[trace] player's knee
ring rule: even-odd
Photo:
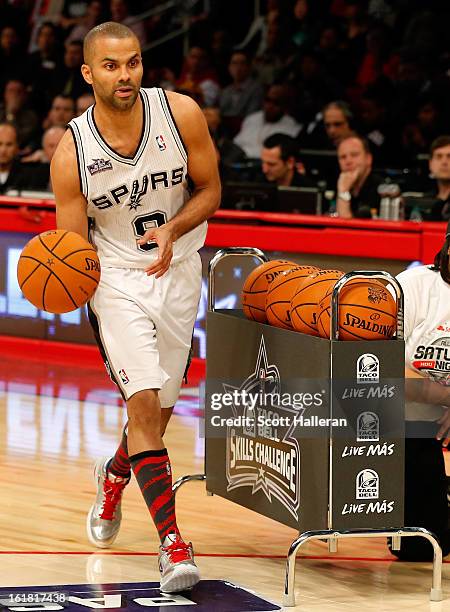
[[[148,432],[158,432],[159,434],[161,424],[160,423],[160,413],[151,413],[145,412],[135,411],[128,414],[129,422],[129,430],[137,429]]]
[[[127,403],[128,421],[128,427],[143,429],[147,431],[160,431],[161,423],[161,412],[157,392],[150,390],[147,390],[134,394]]]

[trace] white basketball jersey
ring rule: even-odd
[[[149,228],[162,225],[174,217],[190,196],[187,177],[187,154],[173,117],[164,91],[158,88],[139,90],[143,106],[143,126],[140,142],[134,157],[124,157],[108,146],[96,126],[92,107],[69,123],[76,146],[81,189],[88,202],[87,213],[90,220],[90,239],[96,247],[102,266],[125,268],[145,268],[157,258],[157,247],[155,243],[138,246],[137,241]],[[202,247],[205,239],[207,224],[203,223],[178,239],[174,244],[173,262],[184,260]]]

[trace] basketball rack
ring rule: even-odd
[[[209,263],[207,361],[205,405],[205,474],[184,475],[172,485],[175,492],[186,482],[206,480],[207,495],[216,494],[298,530],[299,535],[291,544],[287,554],[283,602],[286,607],[295,606],[295,564],[297,553],[305,543],[316,540],[327,540],[330,554],[338,552],[338,540],[352,538],[391,538],[391,550],[399,551],[402,537],[422,537],[429,541],[434,551],[432,582],[430,601],[442,601],[442,550],[435,535],[422,527],[403,527],[404,514],[404,392],[403,292],[397,280],[386,272],[358,271],[345,274],[336,284],[332,294],[330,326],[331,340],[304,335],[243,319],[238,311],[216,311],[215,306],[215,269],[224,258],[236,256],[252,257],[263,263],[269,260],[263,251],[250,247],[233,247],[219,250]],[[272,495],[254,494],[255,483],[237,486],[230,484],[228,436],[236,434],[228,429],[221,437],[210,439],[207,426],[212,392],[218,388],[218,380],[234,380],[242,373],[243,379],[251,366],[246,356],[251,346],[258,352],[257,343],[271,354],[280,371],[290,370],[299,382],[317,371],[327,377],[329,386],[327,412],[330,417],[347,416],[351,425],[342,433],[330,425],[327,437],[292,440],[293,448],[298,448],[298,506],[285,509]],[[362,341],[339,342],[339,296],[346,283],[354,278],[373,278],[386,281],[395,293],[398,313],[395,338],[390,341]],[[354,367],[361,353],[373,357],[379,362],[380,380],[395,390],[394,397],[374,400],[343,400],[342,385],[355,378]],[[394,450],[391,457],[351,457],[344,461],[342,449],[350,444],[361,446],[361,440],[356,437],[354,424],[361,409],[368,407],[379,423],[380,429],[377,440],[391,443]],[[356,516],[345,515],[341,509],[345,500],[370,508],[372,504],[362,501],[352,483],[368,471],[375,475],[382,495],[390,499],[394,510],[389,514],[370,512]],[[299,459],[309,467],[301,472]],[[235,351],[238,345],[246,346],[246,351]]]

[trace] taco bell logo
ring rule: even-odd
[[[357,421],[357,442],[368,441],[379,441],[379,417],[375,413],[371,412],[363,412],[358,416]]]
[[[378,499],[379,495],[379,477],[377,473],[371,469],[365,469],[360,471],[357,475],[356,480],[356,499]]]
[[[376,355],[367,353],[360,356],[357,360],[356,367],[357,383],[360,384],[366,383],[370,384],[379,382],[379,360]]]

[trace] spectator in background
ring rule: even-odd
[[[367,3],[357,0],[346,0],[345,5],[344,16],[346,35],[346,50],[344,63],[345,65],[345,73],[344,77],[348,83],[353,82],[362,59],[366,50],[366,36],[369,26],[369,21],[367,15]]]
[[[269,136],[276,133],[283,133],[293,137],[297,137],[303,127],[286,113],[287,101],[287,88],[282,85],[272,85],[268,90],[264,99],[263,110],[250,114],[244,120],[240,131],[234,139],[235,144],[242,148],[249,158],[260,159],[261,150],[264,140]]]
[[[101,0],[91,0],[87,6],[86,12],[80,21],[80,23],[73,28],[66,39],[66,44],[75,40],[83,40],[88,32],[94,27],[103,21],[103,6]]]
[[[302,147],[321,150],[330,150],[335,149],[341,140],[352,133],[352,126],[353,114],[348,104],[343,101],[333,101],[326,105],[322,112],[322,117],[318,116],[313,124],[308,126],[307,133],[302,143]]]
[[[228,137],[222,128],[222,118],[218,107],[203,107],[203,113],[207,122],[208,128],[215,146],[218,160],[221,177],[227,180],[233,172],[230,167],[233,163],[245,160],[245,153],[235,144]]]
[[[11,26],[2,27],[0,34],[0,93],[3,93],[5,85],[9,80],[18,79],[23,80],[25,76],[25,68],[26,66],[25,55],[20,45],[20,41],[16,30]]]
[[[81,67],[83,63],[83,43],[78,40],[74,40],[65,44],[64,63],[58,89],[60,93],[73,98],[77,98],[85,92],[91,91],[91,87],[86,82],[82,76],[81,71]]]
[[[273,11],[267,14],[267,29],[265,39],[265,47],[263,52],[257,54],[254,60],[253,65],[258,81],[267,86],[276,81],[279,75],[285,66],[294,49],[290,39],[285,37],[285,33],[280,24],[279,15],[277,11]]]
[[[422,100],[429,85],[426,68],[423,60],[415,49],[410,48],[399,51],[398,62],[394,70],[392,70],[391,81],[393,87],[390,100],[390,109],[394,123],[401,126],[417,112],[417,99]]]
[[[392,39],[392,32],[379,24],[367,31],[366,40],[366,51],[362,59],[355,79],[356,91],[361,92],[384,76],[388,76],[390,69],[389,63],[390,57],[390,42]]]
[[[37,107],[41,111],[57,92],[58,83],[61,74],[62,66],[61,55],[58,43],[56,26],[50,22],[44,22],[39,29],[37,39],[37,50],[29,55],[28,62],[28,82],[30,83],[33,96],[33,107]]]
[[[220,97],[220,108],[223,119],[232,137],[240,130],[243,119],[248,115],[261,109],[263,100],[263,89],[260,83],[251,77],[251,65],[249,57],[242,51],[235,51],[231,56],[228,68],[233,82],[222,90]]]
[[[431,145],[430,154],[429,167],[432,177],[436,182],[436,189],[430,196],[436,198],[433,217],[436,220],[446,220],[450,219],[450,135],[444,135],[435,139]]]
[[[61,126],[65,127],[75,116],[75,101],[69,96],[59,94],[53,99],[51,108],[46,118],[43,123],[43,128],[46,129],[53,126]]]
[[[336,23],[327,23],[320,32],[315,49],[321,59],[322,64],[327,73],[342,81],[341,75],[343,71],[343,62],[342,37],[340,29]]]
[[[23,183],[24,175],[23,169],[17,158],[19,150],[16,130],[14,126],[6,123],[0,123],[0,194],[6,193],[8,189],[18,188]]]
[[[95,103],[95,99],[92,93],[87,92],[78,97],[76,101],[76,116],[79,116],[87,110],[91,106]]]
[[[351,123],[353,115],[349,106],[347,103],[340,101],[332,102],[325,107],[323,114],[323,122],[328,142],[331,143],[334,148],[336,148],[342,139],[347,137],[351,131]]]
[[[316,185],[303,173],[299,173],[299,164],[297,159],[298,145],[295,139],[285,134],[276,133],[265,139],[261,153],[262,171],[267,181],[274,183],[279,187],[312,187]]]
[[[399,162],[400,156],[397,130],[390,123],[388,116],[388,99],[381,93],[372,88],[361,97],[359,105],[359,131],[369,142],[374,159],[374,165],[377,167],[385,167],[389,165],[396,166]]]
[[[447,126],[444,122],[438,102],[432,100],[422,99],[418,104],[418,108],[414,120],[405,126],[402,136],[402,142],[406,163],[414,163],[416,156],[421,153],[428,153],[432,143],[440,134],[445,133]]]
[[[6,122],[13,125],[16,129],[19,148],[24,152],[31,151],[39,141],[39,119],[36,113],[27,106],[28,94],[24,83],[18,80],[11,80],[6,83],[3,98],[3,102],[0,106],[0,122]]]
[[[364,138],[354,134],[343,139],[339,144],[337,150],[340,173],[337,184],[336,193],[337,212],[339,217],[349,219],[353,217],[372,218],[372,211],[378,211],[380,198],[378,194],[378,186],[382,181],[381,177],[374,175],[372,171],[372,157],[368,143]]]
[[[311,121],[317,113],[317,109],[322,107],[328,102],[342,96],[344,92],[339,82],[327,73],[322,63],[320,55],[313,50],[304,49],[293,57],[291,63],[281,75],[283,81],[288,82],[297,93],[296,108],[296,117],[301,117],[303,121]]]
[[[27,15],[25,6],[19,6],[21,5],[31,4],[25,2],[13,2],[6,0],[0,0],[0,22],[1,26],[12,26],[17,31],[23,33],[26,29],[26,23]],[[33,6],[32,2],[31,6]]]
[[[201,95],[206,106],[212,106],[217,104],[220,90],[218,83],[217,76],[214,70],[210,67],[208,55],[204,48],[197,46],[192,46],[185,58],[182,70],[180,75],[176,82],[176,87],[178,91],[183,89],[183,92],[190,92],[195,95]]]
[[[230,34],[223,26],[212,31],[208,47],[209,49],[211,63],[217,75],[220,86],[223,86],[229,83],[229,61],[232,47]]]
[[[311,42],[315,34],[314,30],[313,23],[310,17],[310,11],[309,0],[295,0],[293,8],[293,16],[294,20],[292,25],[293,31],[292,41],[298,49],[304,47]]]
[[[51,191],[50,170],[50,163],[57,147],[66,130],[63,126],[53,126],[46,130],[42,138],[42,148],[36,151],[22,160],[22,167],[26,174],[26,182],[35,189],[46,191]]]
[[[56,148],[66,131],[66,127],[55,125],[44,131],[41,142],[42,147],[31,154],[22,158],[22,163],[28,163],[37,162],[49,165],[51,161]]]
[[[110,0],[110,5],[111,21],[118,22],[128,26],[133,31],[142,47],[146,44],[147,40],[145,26],[143,22],[141,21],[136,22],[130,12],[130,3],[125,0]]]

